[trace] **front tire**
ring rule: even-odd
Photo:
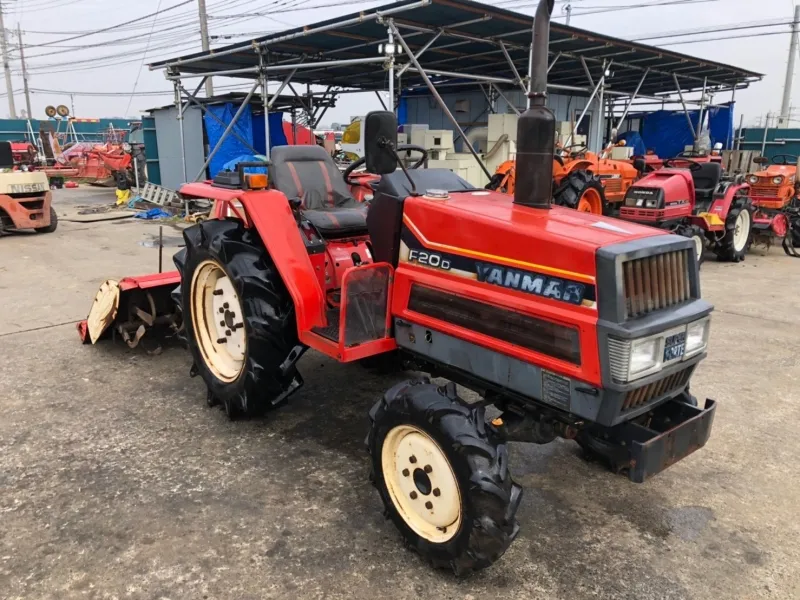
[[[236,220],[211,220],[188,228],[184,231],[185,251],[176,255],[175,264],[181,274],[180,305],[186,342],[194,360],[193,373],[202,376],[213,399],[223,405],[229,417],[257,414],[285,397],[302,382],[293,367],[287,374],[281,373],[280,367],[297,344],[297,331],[293,304],[276,268],[259,239]]]
[[[35,233],[50,233],[54,232],[57,228],[58,224],[58,220],[57,213],[51,205],[49,212],[50,218],[50,222],[48,226],[34,229]]]
[[[521,487],[514,483],[509,472],[506,445],[484,420],[483,407],[470,407],[455,394],[455,385],[440,387],[425,381],[405,381],[391,388],[370,412],[371,426],[367,441],[372,463],[371,478],[380,493],[387,515],[398,528],[406,544],[436,567],[452,569],[458,577],[488,567],[502,556],[518,533],[519,527],[515,517],[521,498]]]
[[[568,174],[554,192],[554,200],[555,204],[583,212],[600,215],[605,214],[608,210],[603,186],[599,178],[588,171],[578,170]]]
[[[753,230],[752,226],[754,209],[751,200],[747,197],[741,196],[734,199],[725,221],[725,232],[723,238],[717,244],[714,251],[719,260],[733,262],[743,261],[753,241]]]

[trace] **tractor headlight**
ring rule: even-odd
[[[637,375],[652,370],[658,366],[659,360],[660,338],[633,341],[631,348],[630,363],[629,372],[632,378]]]
[[[783,176],[775,176],[777,177],[773,177],[772,182],[773,184],[778,185],[782,184],[784,179]]]
[[[608,343],[611,376],[619,383],[628,383],[659,372],[666,366],[670,366],[701,354],[707,349],[710,326],[710,319],[707,317],[688,324],[680,326],[637,340],[626,340],[610,337]]]
[[[752,185],[754,185],[758,183],[759,179],[757,176],[753,175],[752,175],[748,178],[748,182]]]
[[[658,203],[658,199],[648,199],[646,202],[646,207],[649,208],[656,208]]]
[[[689,324],[687,328],[684,358],[693,356],[705,350],[707,346],[710,320],[706,319]]]

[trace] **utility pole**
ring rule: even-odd
[[[210,49],[210,45],[208,31],[208,20],[206,8],[206,0],[198,0],[198,4],[200,25],[200,29],[202,50],[207,53]],[[213,88],[212,78],[208,77],[205,84],[206,96],[210,98],[214,95]]]
[[[10,118],[15,119],[17,115],[14,101],[13,88],[11,77],[11,72],[8,58],[7,35],[3,19],[3,9],[2,0],[0,0],[0,48],[2,52],[2,57],[8,98]]]
[[[571,3],[567,3],[563,8],[563,12],[564,11],[566,15],[566,19],[565,24],[569,26],[571,17],[572,7]]]
[[[29,119],[33,119],[31,104],[28,78],[24,53],[24,46],[20,24],[18,22],[17,29],[21,63],[23,79],[27,113]]]
[[[795,6],[794,18],[792,24],[792,32],[786,76],[784,87],[780,118],[778,122],[778,127],[787,128],[789,125],[789,108],[791,100],[791,96],[796,56],[798,49],[798,24],[800,21],[800,5]]]

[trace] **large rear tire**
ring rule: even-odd
[[[554,203],[558,205],[584,212],[600,215],[605,214],[608,209],[603,186],[599,178],[588,171],[582,170],[576,170],[567,175],[556,189],[554,193]]]
[[[753,241],[753,230],[752,226],[754,209],[749,197],[739,196],[734,199],[725,221],[725,232],[723,238],[716,244],[714,251],[719,260],[733,262],[743,261]]]
[[[515,517],[521,498],[522,488],[514,483],[509,472],[506,445],[485,422],[483,407],[470,407],[457,396],[454,384],[440,387],[425,381],[404,381],[391,388],[370,412],[371,426],[367,441],[372,463],[371,478],[379,492],[387,515],[398,528],[406,544],[436,567],[452,569],[459,576],[488,567],[502,556],[518,533],[519,527]]]
[[[50,233],[54,232],[57,228],[58,224],[58,220],[57,213],[51,205],[49,213],[50,218],[50,222],[48,226],[34,229],[35,233]]]
[[[211,399],[222,404],[230,417],[257,414],[286,397],[301,381],[293,367],[285,375],[280,368],[298,342],[293,304],[276,268],[260,240],[237,220],[209,220],[186,229],[183,234],[187,249],[175,256],[175,264],[181,274],[180,305],[186,342],[194,360],[192,374],[199,374],[207,385]]]

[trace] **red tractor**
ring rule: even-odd
[[[489,566],[501,556],[520,531],[516,517],[522,491],[509,472],[508,441],[548,443],[559,437],[576,440],[587,452],[640,483],[706,444],[716,408],[711,399],[701,409],[689,391],[690,378],[706,354],[712,306],[700,298],[699,273],[691,241],[651,229],[551,205],[555,116],[545,105],[548,34],[553,0],[541,0],[536,14],[534,42],[536,61],[531,108],[518,120],[518,179],[514,197],[473,187],[447,169],[405,169],[396,152],[396,119],[391,112],[370,113],[365,119],[366,170],[381,177],[370,203],[358,203],[328,155],[321,147],[274,148],[267,187],[263,175],[228,174],[213,181],[185,185],[181,192],[216,200],[215,218],[184,230],[185,248],[174,257],[178,272],[130,282],[129,292],[153,296],[173,290],[194,364],[191,371],[207,384],[209,404],[221,404],[231,416],[253,414],[282,403],[302,384],[297,362],[309,347],[342,363],[380,357],[397,366],[452,380],[444,386],[419,377],[392,386],[371,410],[367,445],[371,458],[371,477],[388,515],[409,546],[433,564],[463,574]],[[476,391],[484,400],[470,405],[458,396],[455,382]],[[501,411],[491,422],[484,415],[489,404]]]
[[[753,240],[753,205],[749,196],[750,188],[741,177],[723,177],[722,165],[716,161],[698,162],[692,159],[676,158],[663,160],[664,167],[650,173],[638,181],[627,193],[624,206],[620,210],[620,218],[661,228],[693,239],[699,263],[706,248],[710,247],[720,260],[738,262],[743,260]]]

